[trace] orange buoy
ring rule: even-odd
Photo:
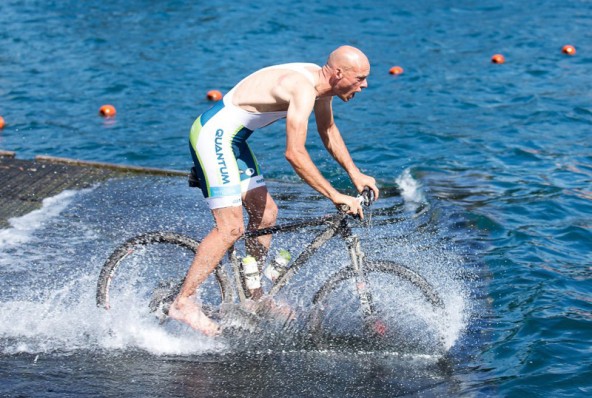
[[[390,68],[389,73],[393,75],[399,75],[403,73],[404,71],[402,67],[398,66],[392,66],[394,67]]]
[[[576,50],[574,46],[570,45],[566,45],[562,47],[562,52],[568,55],[574,55],[576,54]]]
[[[3,129],[5,125],[5,121],[3,117],[1,115],[0,118],[0,129]]]
[[[222,99],[222,94],[220,91],[216,90],[211,90],[207,92],[207,99],[211,101],[218,101]]]
[[[108,104],[100,107],[99,112],[100,115],[104,117],[114,117],[116,114],[116,110],[114,106]]]
[[[499,54],[496,54],[492,56],[491,61],[493,63],[499,64],[503,64],[505,61],[505,59],[503,55]]]

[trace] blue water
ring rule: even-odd
[[[347,105],[334,100],[335,119],[356,163],[366,172],[375,176],[385,192],[393,192],[403,183],[414,183],[411,199],[387,194],[381,207],[400,211],[411,232],[400,226],[380,233],[394,236],[399,258],[424,262],[437,282],[445,279],[433,264],[450,257],[450,270],[469,273],[447,298],[461,297],[465,318],[454,323],[452,369],[441,374],[419,360],[392,359],[389,355],[374,357],[293,350],[250,353],[246,360],[227,353],[216,357],[217,346],[172,339],[161,351],[130,332],[128,341],[106,344],[94,334],[98,324],[68,329],[93,309],[93,286],[100,264],[121,238],[154,226],[203,234],[211,224],[206,209],[185,190],[184,181],[141,180],[126,187],[111,182],[79,196],[39,225],[30,220],[0,236],[2,288],[0,303],[5,314],[0,332],[2,362],[0,373],[5,394],[52,394],[157,395],[238,395],[248,387],[251,395],[366,395],[589,396],[592,390],[592,300],[592,146],[589,133],[592,122],[592,4],[587,1],[462,1],[335,4],[322,0],[313,4],[266,0],[250,4],[168,1],[36,2],[6,0],[0,6],[0,113],[8,124],[0,133],[0,147],[26,159],[41,154],[182,170],[190,166],[186,135],[195,117],[210,106],[204,95],[212,88],[226,92],[245,75],[264,65],[295,61],[323,63],[331,50],[342,43],[357,46],[368,55],[372,66],[368,89]],[[281,122],[255,133],[250,140],[267,179],[275,182],[279,198],[287,188],[299,193],[280,200],[284,218],[315,211],[308,192],[283,158],[284,126]],[[21,295],[14,286],[28,285],[43,293],[43,275],[33,264],[67,271],[69,287],[35,307],[36,293]],[[340,189],[349,189],[347,177],[327,156],[311,122],[307,148],[325,176]],[[95,253],[83,278],[70,280],[88,250]],[[107,120],[98,116],[98,108],[107,102],[117,107],[117,117]],[[429,219],[416,218],[412,202],[418,198],[429,207]],[[77,305],[71,320],[66,305],[78,302],[71,292],[81,292],[87,303]],[[61,310],[38,324],[34,314],[57,307]],[[256,364],[262,387],[249,384],[253,369],[243,364]],[[560,53],[563,45],[574,44],[578,53],[572,57]],[[507,63],[497,66],[489,61],[494,53],[503,53]],[[397,77],[387,74],[392,65],[402,65],[406,73]],[[134,207],[124,198],[135,190]],[[179,194],[180,208],[168,199]],[[424,243],[433,250],[414,251]],[[346,368],[352,378],[340,379]],[[299,381],[292,390],[289,380]],[[115,202],[105,206],[104,197]]]

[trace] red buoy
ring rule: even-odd
[[[5,125],[5,121],[3,117],[1,115],[0,118],[0,129],[3,129]]]
[[[403,73],[404,71],[402,67],[398,66],[392,66],[394,67],[390,68],[389,73],[393,75],[399,75]]]
[[[499,64],[503,64],[505,61],[505,59],[503,55],[499,54],[496,54],[492,56],[491,61],[493,63]]]
[[[566,45],[562,47],[562,52],[568,55],[574,55],[576,54],[576,50],[574,46],[570,45]]]
[[[211,101],[218,101],[222,99],[222,94],[220,91],[216,90],[211,90],[207,92],[207,99]]]
[[[100,107],[99,112],[100,115],[104,117],[114,117],[116,114],[116,110],[114,106],[108,104]]]

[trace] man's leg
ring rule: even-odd
[[[268,227],[275,225],[278,211],[277,206],[265,186],[261,186],[247,192],[243,197],[243,204],[249,216],[248,229],[258,229]],[[256,238],[249,238],[245,240],[246,249],[249,254],[256,258],[261,268],[264,265],[266,256],[271,242],[271,235],[267,235]],[[262,295],[261,288],[250,291],[252,299],[259,299]]]
[[[194,300],[194,296],[197,289],[207,278],[219,263],[229,249],[244,232],[242,208],[241,206],[212,209],[216,224],[214,228],[203,240],[198,247],[193,261],[184,281],[179,294],[169,309],[169,317],[183,322],[207,335],[215,335],[219,333],[219,326],[206,316]]]
[[[257,229],[269,227],[275,225],[278,212],[277,206],[268,192],[266,186],[262,186],[247,192],[243,199],[243,203],[249,216],[248,229]],[[285,321],[295,318],[292,308],[285,304],[279,304],[274,301],[264,297],[263,300],[260,300],[250,308],[259,314],[267,314],[272,315],[275,319]],[[258,263],[263,266],[271,243],[272,235],[268,235],[257,238],[246,239],[247,252],[257,258]],[[260,299],[263,295],[262,289],[258,289],[250,292],[253,299]]]
[[[275,225],[278,212],[277,206],[265,186],[262,186],[247,192],[243,199],[243,204],[249,216],[248,227],[249,230],[269,227]],[[248,253],[254,256],[259,261],[263,261],[269,248],[272,236],[270,234],[256,238],[252,238],[246,239],[246,245]]]

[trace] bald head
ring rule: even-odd
[[[370,72],[370,65],[368,59],[364,53],[355,47],[345,45],[335,49],[329,56],[327,62],[321,69],[320,79],[315,88],[318,94],[317,98],[332,96],[337,96],[344,101],[349,101],[359,92],[368,86],[367,78]]]
[[[348,70],[353,68],[362,69],[369,68],[369,61],[363,52],[356,48],[351,46],[341,46],[331,53],[327,61],[327,65],[333,69],[337,69]]]

